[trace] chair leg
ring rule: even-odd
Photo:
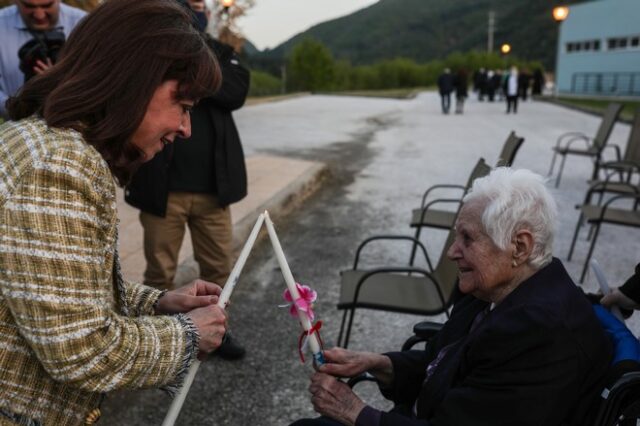
[[[352,308],[350,311],[349,321],[348,324],[345,337],[344,344],[342,347],[346,349],[348,346],[349,341],[350,337],[351,327],[352,329],[353,320],[355,313],[355,308]]]
[[[597,156],[594,161],[595,161],[591,179],[592,181],[596,181],[597,179],[600,167],[600,163],[601,161],[600,156]]]
[[[574,248],[577,238],[582,222],[583,218],[583,214],[581,212],[580,215],[576,225],[576,227],[572,240],[567,260],[569,261],[571,260]]]
[[[560,165],[560,166],[556,180],[555,186],[556,188],[560,186],[559,185],[564,167],[566,160],[566,154],[564,154],[563,156],[562,154],[562,159]]]
[[[416,242],[413,242],[412,249],[409,262],[409,266],[413,266],[417,249],[418,246]],[[422,226],[418,225],[416,229],[416,231],[414,237],[417,240],[419,240]]]
[[[345,309],[341,323],[338,340],[337,341],[337,345],[338,347],[342,347],[342,340],[347,314],[348,311]]]
[[[580,283],[583,283],[587,270],[589,262],[593,252],[599,231],[600,227],[600,222],[595,225],[596,228],[589,250],[582,272],[580,279]]]
[[[552,176],[553,171],[556,159],[558,152],[554,150],[550,167],[547,176]]]

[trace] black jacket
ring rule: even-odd
[[[490,304],[467,295],[456,304],[451,317],[427,351],[413,351],[387,354],[392,360],[395,378],[394,386],[382,392],[397,404],[412,405],[417,398],[418,420],[391,413],[382,413],[381,426],[422,425],[438,426],[485,425],[524,426],[582,425],[586,411],[602,389],[604,376],[611,361],[611,344],[587,299],[571,280],[560,261],[555,260],[522,283],[483,319],[473,331],[469,332],[472,320]],[[428,381],[424,384],[425,368],[447,345],[451,345]]]
[[[247,195],[247,177],[243,149],[231,112],[239,108],[244,104],[249,88],[250,75],[248,70],[239,63],[237,56],[230,47],[209,38],[209,45],[216,54],[222,72],[222,86],[214,96],[202,99],[197,107],[206,108],[214,128],[215,152],[214,156],[215,166],[215,185],[219,202],[224,206],[239,201]],[[125,189],[125,202],[145,212],[163,217],[165,216],[169,190],[169,167],[173,153],[173,147],[171,143],[151,160],[141,166]]]

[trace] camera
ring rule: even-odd
[[[46,63],[49,58],[52,63],[56,64],[59,53],[65,41],[65,36],[63,32],[55,30],[38,33],[32,33],[34,38],[25,43],[18,51],[18,55],[20,62],[19,66],[25,77],[25,82],[35,75],[34,68],[39,60]]]

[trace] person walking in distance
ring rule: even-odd
[[[443,114],[448,114],[449,112],[451,101],[451,93],[454,87],[454,80],[449,68],[445,68],[443,73],[439,77],[437,82],[440,96],[441,98],[441,105]]]
[[[468,80],[466,71],[464,69],[460,69],[456,74],[454,81],[456,99],[455,114],[462,114],[464,107],[464,103],[468,94]]]
[[[518,97],[518,70],[514,65],[510,70],[509,74],[504,84],[504,89],[507,101],[507,108],[506,112],[507,114],[511,112],[515,114],[517,113]]]

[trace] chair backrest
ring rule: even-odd
[[[630,134],[623,159],[626,161],[632,162],[640,165],[640,108],[638,108],[635,113]]]
[[[466,183],[466,187],[465,192],[470,189],[475,179],[488,175],[491,170],[491,166],[488,165],[484,159],[485,158],[480,158],[476,164],[469,177]]]
[[[607,142],[617,119],[622,109],[622,105],[618,103],[610,103],[607,107],[605,111],[600,125],[594,138],[593,143],[594,147],[600,151],[603,149]]]
[[[496,167],[507,167],[511,166],[519,149],[521,145],[524,141],[524,138],[518,137],[512,130],[507,139],[503,145],[501,152],[496,163]]]
[[[457,286],[458,270],[456,263],[450,260],[447,256],[447,251],[452,244],[455,238],[455,227],[452,227],[450,230],[434,272],[441,286],[441,290],[447,306],[451,303],[454,292]],[[492,168],[487,164],[483,158],[480,157],[469,178],[467,185],[467,190],[469,190],[476,179],[488,175]],[[456,218],[460,210],[460,206],[456,213]]]

